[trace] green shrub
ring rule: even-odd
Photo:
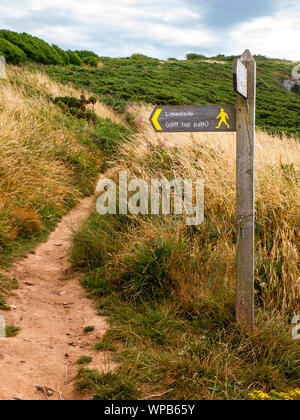
[[[122,143],[130,141],[132,134],[131,130],[120,124],[115,123],[109,119],[99,119],[99,122],[95,128],[95,144],[102,149],[105,153],[109,154],[113,154],[119,147]]]
[[[97,67],[99,62],[99,59],[98,59],[94,57],[90,57],[86,58],[84,62],[86,63],[84,64],[87,64],[93,67]]]
[[[26,55],[20,48],[3,38],[0,38],[0,55],[3,55],[8,63],[11,64],[18,65],[23,63],[26,62]]]
[[[133,54],[130,58],[130,60],[144,62],[153,62],[158,63],[159,61],[158,59],[146,56],[147,55],[139,54]]]
[[[87,50],[79,51],[75,50],[76,53],[80,58],[84,64],[87,64],[93,67],[97,67],[98,64],[100,59],[97,54],[91,51],[85,51]]]
[[[68,49],[67,53],[69,57],[70,64],[77,65],[75,66],[80,66],[82,65],[82,61],[81,59],[76,52],[69,50]]]
[[[191,54],[187,54],[186,57],[187,60],[201,60],[206,59],[206,56],[204,55],[193,53],[189,53]]]
[[[55,45],[53,45],[52,48],[57,51],[57,52],[60,56],[62,59],[64,63],[64,64],[69,65],[70,63],[69,55],[64,51],[62,49]]]
[[[22,33],[22,34],[7,30],[0,30],[0,38],[3,38],[15,45],[19,47],[26,55],[29,60],[40,63],[45,64],[54,64],[63,65],[64,61],[59,54],[56,49],[52,48],[49,44],[42,40],[36,37],[34,37],[26,33]]]
[[[88,99],[83,95],[81,95],[80,99],[73,97],[58,97],[54,99],[54,103],[58,105],[62,110],[80,119],[84,119],[95,124],[98,122],[98,118],[95,112],[87,109],[88,104],[92,104],[93,106],[97,103],[97,99],[95,97],[91,97]]]

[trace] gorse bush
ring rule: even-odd
[[[6,30],[0,30],[0,38],[3,38],[15,45],[24,52],[29,60],[39,63],[46,64],[58,64],[62,65],[65,64],[62,58],[56,49],[51,47],[50,45],[38,38],[32,36],[25,33],[19,34],[18,33]]]
[[[54,99],[54,103],[58,105],[62,110],[80,119],[84,119],[95,124],[96,124],[98,120],[95,112],[87,109],[87,106],[91,104],[94,106],[97,102],[97,100],[95,97],[91,97],[88,99],[83,95],[81,95],[80,99],[73,97],[58,97]]]
[[[76,52],[69,50],[68,49],[67,53],[69,57],[69,61],[71,65],[72,64],[76,66],[80,66],[82,65],[82,61],[81,59]]]
[[[75,51],[78,56],[79,56],[83,63],[89,65],[96,68],[100,60],[98,56],[98,55],[91,51],[84,50],[80,51],[76,50],[78,51]]]
[[[18,65],[22,63],[26,62],[27,58],[26,55],[20,48],[3,38],[0,38],[0,55],[4,56],[5,57],[7,62],[13,64]]]
[[[38,63],[48,65],[58,65],[63,66],[71,64],[76,66],[80,66],[84,63],[93,67],[97,67],[100,58],[95,53],[88,51],[65,51],[55,45],[50,45],[46,42],[38,38],[25,33],[19,33],[8,30],[0,30],[0,54],[4,56],[8,64],[13,64],[18,65],[30,62]]]
[[[201,60],[206,59],[206,56],[204,55],[194,53],[190,53],[186,55],[186,59],[189,60]]]
[[[58,97],[54,99],[54,103],[58,105],[63,111],[79,119],[85,120],[94,124],[94,131],[93,142],[98,147],[106,154],[112,155],[116,152],[122,143],[130,141],[133,133],[130,129],[121,124],[114,122],[108,118],[104,119],[97,116],[95,112],[86,108],[91,104],[94,110],[97,100],[94,96],[87,99],[84,95],[81,95],[80,99],[73,97]]]
[[[70,59],[68,53],[62,50],[62,49],[55,45],[53,45],[52,48],[57,51],[58,55],[59,54],[63,61],[65,65],[69,65],[70,63]]]

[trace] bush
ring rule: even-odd
[[[93,67],[97,67],[99,62],[99,58],[98,60],[96,57],[88,57],[88,58],[84,60],[85,64],[87,64]]]
[[[0,38],[0,55],[3,55],[8,63],[16,65],[22,64],[22,63],[26,62],[26,55],[20,48],[3,38]]]
[[[64,61],[57,51],[44,41],[36,37],[34,37],[26,33],[21,34],[7,30],[0,30],[0,37],[5,39],[21,49],[31,61],[32,61],[44,64],[64,64]]]
[[[159,59],[154,58],[146,56],[147,55],[139,54],[133,54],[130,58],[130,60],[134,61],[147,62],[154,62],[159,63]]]
[[[201,60],[206,59],[206,56],[204,55],[193,53],[188,54],[186,56],[187,60]]]
[[[69,65],[70,63],[69,55],[64,51],[62,49],[55,45],[53,45],[52,48],[57,51],[57,52],[61,57],[64,62],[64,64]]]
[[[91,51],[87,51],[86,50],[82,51],[75,51],[75,52],[80,58],[84,64],[87,64],[94,67],[97,67],[98,64],[100,59],[98,55],[95,53]]]
[[[55,98],[54,102],[64,111],[80,119],[84,119],[95,124],[98,122],[98,118],[94,111],[87,110],[87,106],[91,103],[93,106],[97,103],[97,99],[95,97],[91,97],[88,99],[83,95],[81,95],[80,99],[73,97],[59,97]]]
[[[70,64],[77,65],[75,66],[80,66],[82,65],[82,61],[81,59],[76,52],[69,50],[68,49],[67,53],[69,57]]]

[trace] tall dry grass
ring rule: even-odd
[[[92,94],[82,89],[77,89],[70,85],[66,85],[58,83],[52,80],[45,72],[39,71],[32,71],[25,69],[19,70],[14,67],[14,71],[17,76],[21,73],[23,83],[34,87],[44,93],[44,94],[53,95],[53,97],[66,96],[80,97],[82,94],[88,97]],[[118,114],[106,105],[100,102],[97,102],[94,108],[96,113],[102,118],[108,118],[117,123],[126,124],[125,120]]]
[[[205,180],[205,222],[192,235],[184,224],[184,217],[181,221],[166,217],[162,223],[157,223],[157,218],[138,220],[142,226],[138,233],[133,230],[121,251],[115,256],[112,266],[125,264],[131,253],[145,241],[160,237],[171,238],[188,242],[191,254],[197,260],[197,271],[188,280],[182,272],[181,299],[190,304],[204,296],[213,296],[227,294],[234,296],[235,282],[235,250],[236,178],[235,174],[236,142],[234,134],[155,134],[148,121],[152,109],[151,106],[137,106],[131,111],[141,127],[134,141],[125,145],[120,159],[116,166],[115,179],[120,169],[127,170],[130,177],[142,178],[150,181],[151,178],[200,178]],[[256,286],[257,301],[266,309],[290,311],[296,314],[300,309],[299,247],[299,224],[300,220],[299,203],[299,183],[300,147],[298,139],[274,136],[258,131],[256,137],[256,159],[255,163],[256,177]]]
[[[90,174],[88,167],[91,162],[100,168],[102,162],[101,151],[92,149],[93,145],[89,148],[87,139],[92,138],[92,129],[88,123],[80,122],[68,118],[51,102],[50,97],[72,95],[78,97],[83,93],[70,87],[55,83],[44,73],[27,69],[7,66],[7,80],[0,80],[0,243],[1,248],[21,234],[32,235],[42,229],[42,221],[43,217],[49,220],[63,213],[81,197],[85,194],[93,192],[96,174]],[[120,120],[115,113],[102,104],[96,104],[96,111],[100,117]]]

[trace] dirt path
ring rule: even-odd
[[[11,271],[11,276],[18,280],[20,288],[8,303],[13,307],[10,312],[0,312],[6,319],[8,325],[12,324],[21,328],[16,338],[0,339],[0,400],[20,399],[25,400],[56,399],[82,399],[82,396],[74,391],[74,377],[78,369],[76,362],[79,357],[84,355],[93,357],[93,362],[90,367],[102,370],[109,369],[108,355],[94,352],[92,348],[94,343],[101,340],[108,327],[106,320],[98,316],[92,302],[86,298],[85,292],[78,282],[78,277],[71,273],[70,266],[68,262],[68,250],[70,242],[70,227],[75,225],[83,218],[87,217],[93,205],[93,198],[88,198],[81,201],[80,205],[66,216],[51,235],[46,243],[39,246],[35,252],[16,264]],[[95,326],[95,331],[88,334],[83,333],[83,328],[89,325]],[[48,387],[58,392],[50,393],[46,396],[43,388],[38,389],[36,387]]]

